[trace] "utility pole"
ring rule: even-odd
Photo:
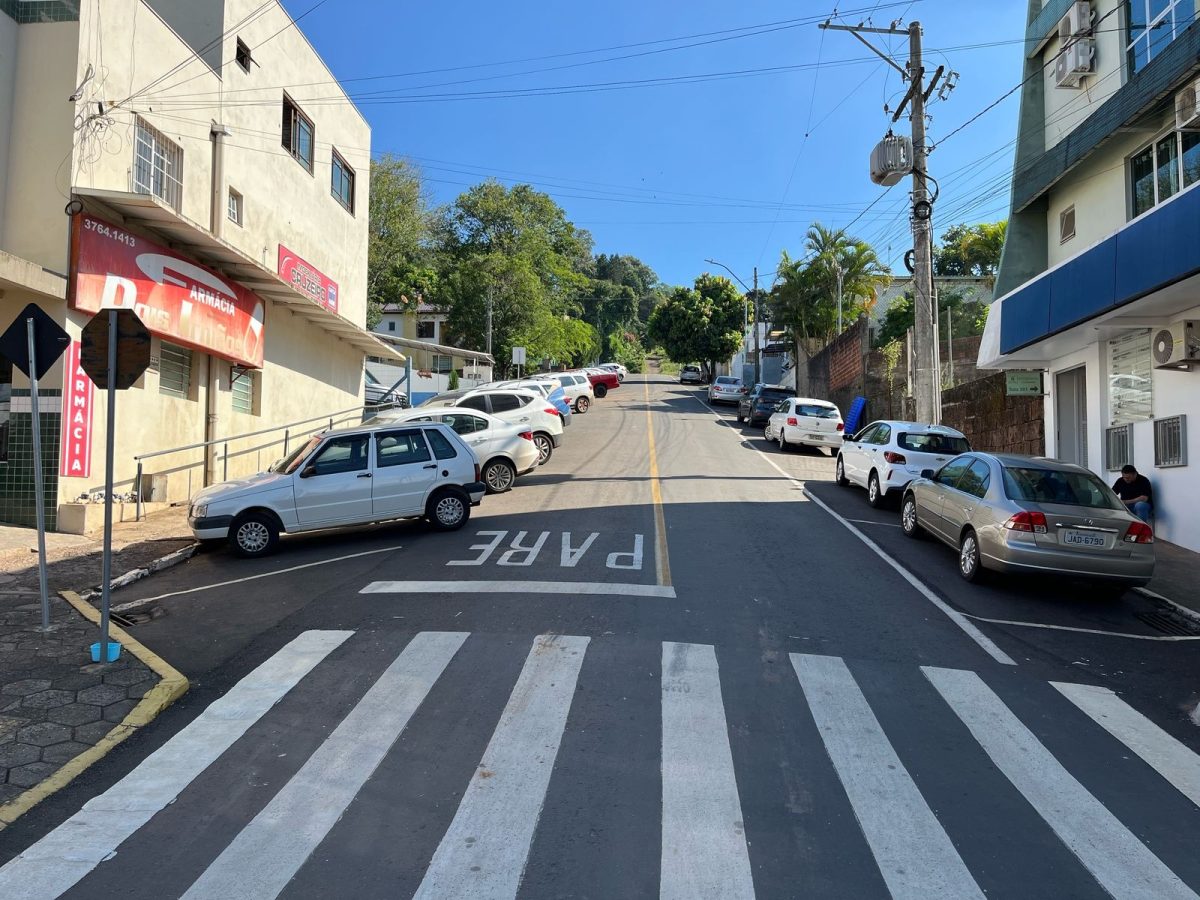
[[[489,284],[487,295],[486,324],[486,351],[490,356],[493,352],[493,293],[492,288]]]
[[[840,336],[843,332],[843,290],[844,274],[839,260],[835,265],[835,271],[837,283],[837,334]]]
[[[761,382],[761,359],[760,336],[760,301],[758,289],[758,278],[757,265],[753,270],[753,291],[754,321],[753,325],[754,331],[754,380],[756,384]]]
[[[944,70],[940,66],[927,86],[923,64],[920,22],[911,22],[906,29],[835,25],[827,21],[819,26],[824,29],[847,31],[900,73],[909,84],[908,92],[891,118],[897,122],[909,104],[912,133],[912,209],[914,314],[914,374],[911,385],[916,403],[916,418],[921,422],[940,423],[940,380],[937,363],[938,341],[935,327],[936,311],[933,294],[931,241],[932,235],[932,205],[928,195],[927,155],[925,123],[925,103],[934,90]],[[863,37],[863,33],[894,35],[908,34],[909,40],[909,60],[903,68]]]

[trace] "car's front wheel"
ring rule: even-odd
[[[547,434],[539,432],[534,434],[533,440],[539,455],[538,464],[543,465],[551,459],[554,450],[552,438]]]
[[[736,418],[738,424],[745,424],[745,417],[743,413],[739,409]]]
[[[910,538],[919,538],[923,532],[918,521],[915,497],[910,493],[904,499],[901,512],[901,525],[903,533]]]
[[[255,558],[267,555],[275,548],[279,538],[279,527],[273,517],[263,512],[250,512],[239,517],[234,523],[229,534],[229,540],[236,554],[244,558]]]
[[[495,494],[507,492],[514,486],[516,475],[515,468],[508,460],[496,459],[489,462],[482,471],[482,478],[486,486],[488,493]]]
[[[425,517],[434,528],[443,531],[457,530],[465,525],[470,516],[470,501],[466,494],[460,490],[452,489],[443,489],[432,496],[427,504]]]
[[[587,412],[590,407],[590,399],[586,396],[579,396],[575,402],[574,409],[576,413],[582,414]]]
[[[962,578],[968,582],[975,582],[979,580],[982,571],[981,558],[977,535],[972,529],[967,529],[962,536],[959,553],[959,572]]]
[[[839,454],[836,461],[835,468],[835,481],[838,486],[846,487],[849,483],[847,477],[846,479],[843,457]]]

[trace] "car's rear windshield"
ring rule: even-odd
[[[1036,468],[1003,467],[1003,480],[1006,493],[1009,499],[1050,504],[1060,504],[1102,509],[1120,509],[1120,504],[1102,482],[1092,474]]]
[[[898,437],[898,444],[900,448],[912,452],[919,452],[948,455],[957,455],[971,450],[969,443],[966,438],[936,433],[923,433],[901,432]]]
[[[723,376],[717,378],[716,381],[717,384],[738,384],[738,379],[734,377]]]
[[[794,396],[794,394],[784,389],[763,389],[759,397],[760,401],[776,401]]]
[[[796,404],[796,411],[798,415],[827,419],[837,419],[840,413],[836,407],[813,404]]]

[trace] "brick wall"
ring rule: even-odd
[[[960,430],[967,436],[974,448],[986,451],[1041,455],[1045,454],[1044,402],[1042,397],[1007,397],[1005,387],[1006,379],[1002,371],[943,392],[943,424]]]

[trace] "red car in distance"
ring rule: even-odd
[[[607,370],[589,368],[581,371],[590,380],[596,398],[603,398],[610,389],[615,389],[621,386],[618,374]]]

